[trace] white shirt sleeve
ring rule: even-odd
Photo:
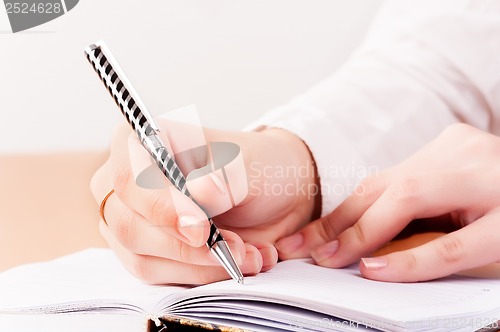
[[[322,215],[328,214],[352,192],[359,181],[368,174],[395,164],[407,157],[436,136],[448,125],[458,122],[464,122],[496,134],[500,133],[500,2],[496,0],[396,0],[387,2],[377,16],[365,41],[344,66],[335,74],[294,99],[288,104],[273,110],[253,124],[252,128],[263,126],[283,128],[299,136],[308,146],[315,160],[319,172],[322,195]]]

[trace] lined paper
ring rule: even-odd
[[[360,276],[356,266],[342,269],[330,269],[317,266],[306,260],[292,260],[279,263],[273,270],[245,279],[245,285],[240,285],[231,280],[189,289],[181,287],[145,285],[129,274],[109,249],[91,249],[46,263],[32,264],[15,268],[0,274],[0,327],[3,318],[13,313],[89,312],[107,314],[135,315],[143,320],[150,314],[172,314],[262,329],[277,328],[298,331],[320,331],[370,329],[401,331],[441,330],[472,331],[500,317],[500,280],[467,278],[454,276],[434,281],[418,283],[385,283],[365,279]]]
[[[180,291],[183,287],[164,287],[147,285],[132,276],[122,265],[109,249],[90,249],[70,255],[48,262],[24,265],[12,269],[0,274],[0,312],[15,308],[38,307],[76,302],[80,303],[79,308],[102,305],[115,305],[117,309],[121,308],[132,311],[150,311],[156,302],[172,293]]]
[[[355,265],[344,269],[329,269],[317,266],[306,260],[292,260],[282,262],[270,272],[260,274],[256,277],[246,278],[243,286],[228,282],[204,286],[187,291],[192,296],[203,296],[212,297],[216,294],[223,299],[244,298],[252,294],[257,297],[275,299],[288,303],[298,303],[303,307],[346,319],[351,319],[369,323],[373,326],[381,329],[410,330],[424,330],[439,323],[443,327],[463,328],[467,330],[473,330],[464,317],[475,319],[474,324],[486,323],[500,317],[500,280],[470,278],[453,276],[435,281],[416,283],[388,283],[369,280],[361,277]],[[450,319],[454,317],[458,317],[454,322]],[[184,297],[185,293],[175,295]],[[486,314],[478,316],[474,314]]]

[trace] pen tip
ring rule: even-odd
[[[237,280],[238,284],[242,284],[243,286],[244,282],[244,278],[242,276],[237,278],[239,279]]]

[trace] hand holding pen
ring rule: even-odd
[[[200,208],[206,211],[194,198],[188,190],[185,177],[161,138],[159,129],[137,93],[106,46],[102,42],[88,46],[85,51],[88,60],[92,65],[130,125],[137,135],[139,140],[166,178],[184,195]],[[221,233],[210,217],[206,213],[210,227],[210,233],[206,242],[207,246],[231,277],[239,283],[243,284],[244,280],[242,273]],[[105,220],[103,212],[106,201],[115,189],[105,196],[100,205],[101,217]],[[193,223],[188,219],[188,224]],[[182,224],[182,216],[180,219]]]
[[[100,223],[100,231],[110,246],[128,269],[135,275],[148,283],[174,283],[197,284],[211,282],[228,278],[228,274],[207,248],[205,243],[209,235],[209,223],[203,211],[179,191],[145,189],[136,185],[132,172],[134,165],[145,154],[130,159],[129,154],[134,154],[128,138],[138,136],[130,131],[130,126],[123,124],[115,131],[109,159],[95,174],[91,183],[91,188],[98,205],[112,187],[117,191],[108,198],[103,214],[108,224]],[[231,208],[221,203],[221,196],[220,183],[217,178],[209,174],[188,184],[189,191],[201,205],[217,212],[216,224],[220,229],[244,275],[253,275],[271,268],[277,263],[277,252],[273,245],[276,240],[304,224],[312,211],[311,202],[307,196],[297,195],[280,196],[266,195],[264,186],[265,182],[260,178],[252,185],[260,187],[260,194],[251,186],[249,196],[234,202],[236,207]],[[306,161],[309,153],[300,140],[286,132],[270,131],[265,133],[243,132],[233,132],[209,129],[205,129],[206,140],[210,142],[225,141],[234,143],[241,147],[244,156],[252,156],[245,159],[246,169],[250,171],[249,176],[255,176],[256,164],[261,168],[282,165],[293,165],[298,161]],[[178,142],[190,139],[190,128],[167,122],[160,124],[160,130],[169,134],[164,143],[171,148],[174,155],[178,153]],[[302,179],[297,183],[296,179],[280,178],[266,180],[269,185],[291,188],[290,184],[306,184],[310,179]],[[179,222],[185,215],[194,222],[193,227],[183,227]],[[102,106],[102,112],[114,112],[116,107],[111,104]],[[304,158],[295,157],[294,152],[304,154]],[[180,229],[191,230],[191,234],[181,232]],[[145,150],[137,143],[138,149]]]

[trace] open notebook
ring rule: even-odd
[[[185,317],[230,326],[253,330],[331,331],[359,329],[397,331],[457,330],[472,331],[497,321],[500,316],[500,280],[476,279],[456,276],[430,282],[407,284],[384,283],[363,279],[355,267],[343,269],[327,269],[313,265],[307,260],[294,260],[282,262],[272,270],[254,277],[245,277],[245,285],[240,285],[231,280],[193,288],[145,285],[128,274],[110,251],[106,249],[91,249],[49,262],[21,266],[0,274],[0,329],[5,330],[3,317],[9,317],[11,322],[18,317],[18,326],[22,326],[27,317],[50,317],[53,324],[83,312],[88,314],[79,316],[83,325],[86,320],[100,319],[104,325],[107,317],[114,321],[123,316],[130,331],[145,328],[144,322],[148,319],[159,322],[157,318],[163,316]]]

